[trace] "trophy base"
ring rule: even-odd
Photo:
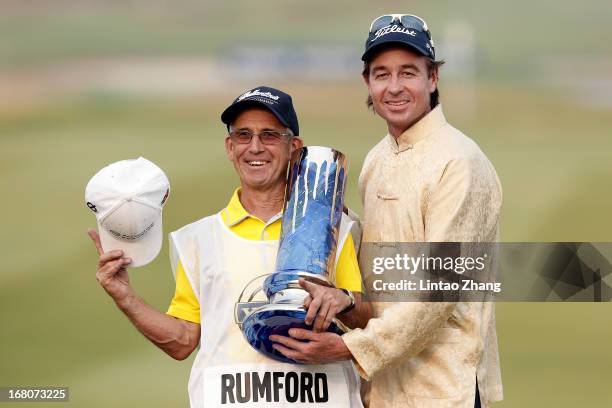
[[[306,311],[301,305],[283,304],[269,304],[262,307],[245,318],[242,324],[242,331],[248,343],[257,351],[275,360],[293,364],[301,364],[281,354],[272,347],[274,343],[268,338],[272,335],[280,335],[289,337],[288,331],[293,328],[300,328],[311,330],[313,325],[306,325],[304,321],[306,315]],[[335,318],[327,331],[341,335],[345,333],[348,329],[339,321]]]

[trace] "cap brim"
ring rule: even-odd
[[[235,120],[236,116],[246,109],[254,107],[263,108],[269,111],[278,119],[280,123],[289,128],[289,125],[283,118],[274,108],[273,106],[260,101],[254,100],[244,100],[239,102],[238,102],[231,105],[222,113],[221,118],[222,122],[228,126]]]
[[[159,219],[155,222],[153,227],[139,239],[135,241],[128,241],[117,239],[102,226],[98,222],[98,230],[103,251],[106,252],[113,250],[122,250],[124,253],[124,257],[130,257],[132,260],[128,267],[138,267],[143,266],[153,261],[160,252],[163,240],[162,216],[160,212]]]
[[[394,44],[400,47],[411,49],[422,55],[426,57],[431,57],[431,53],[424,49],[420,46],[412,43],[409,43],[404,40],[399,40],[395,38],[389,38],[387,39],[381,39],[376,42],[376,44],[367,49],[364,53],[361,58],[362,61],[367,61],[372,59],[373,54],[383,46],[393,45]]]

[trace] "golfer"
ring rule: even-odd
[[[493,166],[475,142],[447,122],[439,100],[438,84],[440,61],[436,60],[434,44],[426,22],[415,15],[389,14],[377,18],[370,25],[363,56],[363,77],[369,93],[368,104],[386,123],[388,132],[366,156],[359,182],[364,210],[363,242],[493,242],[497,240],[502,197],[501,186]],[[355,361],[362,377],[371,381],[370,408],[481,407],[503,398],[495,325],[494,304],[485,302],[404,302],[400,303],[374,303],[374,316],[364,329],[357,329],[342,336],[320,334],[298,328],[289,332],[293,338],[274,336],[285,356],[303,361],[341,361],[348,358]],[[301,343],[305,339],[311,343]]]

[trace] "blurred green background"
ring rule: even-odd
[[[428,20],[440,57],[445,59],[440,86],[443,105],[449,121],[477,141],[496,167],[504,187],[503,241],[611,241],[612,175],[612,50],[610,46],[612,3],[602,0],[575,3],[552,1],[375,1],[180,1],[34,1],[4,0],[0,5],[0,189],[1,193],[0,386],[69,386],[72,407],[187,407],[187,381],[192,359],[176,363],[145,340],[116,309],[95,280],[96,254],[84,231],[96,222],[84,203],[84,187],[93,174],[110,162],[142,155],[163,167],[171,181],[172,193],[163,215],[166,233],[224,207],[238,181],[223,151],[224,129],[219,120],[220,113],[241,91],[264,83],[284,89],[294,97],[305,143],[331,145],[347,154],[351,164],[347,203],[360,212],[356,178],[366,153],[386,132],[383,121],[365,109],[366,89],[361,82],[359,54],[371,19],[387,12],[413,12]],[[496,306],[505,400],[496,407],[610,407],[612,312],[611,304],[501,303]],[[174,288],[165,244],[161,254],[150,266],[130,271],[133,284],[142,297],[159,310],[166,310]]]

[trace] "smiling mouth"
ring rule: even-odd
[[[386,101],[385,103],[393,107],[399,107],[407,105],[410,102],[407,100],[404,100],[400,101]]]
[[[247,164],[252,167],[261,167],[269,163],[268,161],[256,160],[252,160],[254,161],[247,161]]]

